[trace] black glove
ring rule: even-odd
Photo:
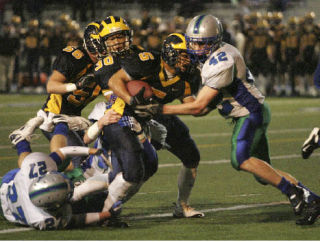
[[[216,109],[218,104],[223,100],[223,96],[222,92],[219,92],[217,96],[216,96],[211,100],[207,106],[209,108],[212,110]]]
[[[82,76],[75,84],[78,90],[79,89],[80,89],[89,85],[94,81],[94,74],[89,74]]]
[[[137,106],[138,105],[145,104],[146,102],[145,97],[144,99],[144,95],[145,87],[142,87],[138,93],[134,96],[132,96],[130,100],[130,104],[129,105],[133,107]]]
[[[154,116],[162,113],[163,105],[158,103],[149,103],[151,104],[143,105],[137,105],[134,110],[135,113],[138,117],[143,118],[151,118]]]

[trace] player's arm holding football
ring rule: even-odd
[[[150,52],[139,52],[134,54],[130,57],[128,61],[123,64],[121,69],[116,72],[109,80],[108,84],[115,94],[124,100],[128,104],[132,106],[137,106],[135,105],[143,104],[145,101],[143,97],[144,89],[143,87],[140,92],[134,96],[130,95],[126,87],[126,83],[132,80],[138,80],[148,76],[152,73],[158,64],[159,59]]]

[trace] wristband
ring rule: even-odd
[[[98,122],[96,122],[91,126],[90,126],[87,132],[87,136],[92,140],[95,140],[98,136],[100,134],[101,130],[99,129]]]
[[[88,147],[76,146],[68,146],[64,147],[59,149],[59,150],[62,154],[64,157],[83,156],[89,155],[89,149]]]
[[[68,92],[72,92],[76,90],[77,90],[77,88],[75,84],[73,83],[69,83],[65,84],[66,91]]]

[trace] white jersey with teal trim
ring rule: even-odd
[[[57,166],[53,159],[46,154],[38,152],[34,152],[25,157],[20,170],[16,169],[18,172],[11,176],[12,179],[6,179],[6,174],[3,178],[0,190],[1,205],[3,213],[6,219],[11,222],[30,226],[41,230],[48,229],[54,229],[59,227],[66,222],[61,219],[58,219],[49,214],[42,209],[34,206],[29,197],[29,187],[32,182],[39,177],[50,171],[57,171]]]
[[[240,117],[245,116],[252,112],[256,112],[261,110],[261,105],[264,101],[264,97],[254,84],[254,79],[248,68],[247,68],[243,58],[238,50],[233,46],[224,42],[222,46],[211,54],[204,64],[201,72],[203,85],[216,89],[222,92],[224,96],[222,103],[216,106],[220,112],[225,118]]]

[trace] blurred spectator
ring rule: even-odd
[[[224,43],[225,42],[229,44],[235,45],[234,41],[231,34],[228,29],[228,25],[223,21],[220,23],[222,23],[223,31],[223,35],[222,39]]]
[[[270,6],[270,10],[273,11],[279,11],[284,12],[286,10],[287,6],[288,0],[270,0],[269,2]]]
[[[30,85],[37,86],[39,83],[39,54],[40,42],[39,21],[36,19],[31,19],[28,24],[28,28],[25,37],[25,49],[24,47],[27,62],[28,82],[29,83],[23,83],[23,85]]]
[[[243,34],[240,22],[236,20],[234,20],[231,25],[232,25],[233,34],[235,42],[236,49],[237,48],[240,52],[243,57],[244,55],[246,39],[245,35]]]
[[[12,10],[14,15],[22,17],[21,18],[21,22],[24,23],[25,19],[24,10],[24,0],[12,0]]]
[[[0,37],[0,91],[3,92],[8,92],[10,91],[10,87],[13,76],[14,64],[16,54],[18,54],[19,48],[19,39],[16,37],[12,36],[10,30],[10,26],[7,22],[3,24],[3,29],[2,34]]]
[[[40,19],[41,21],[41,16],[44,6],[44,2],[46,1],[40,0],[25,0],[26,8],[27,10],[30,14],[31,19]]]
[[[160,38],[159,34],[155,33],[152,33],[147,36],[147,38],[146,49],[154,51],[161,51],[161,36]]]
[[[9,0],[0,0],[0,26],[2,26],[4,21],[5,6],[8,1]],[[0,30],[1,32],[1,27]]]

